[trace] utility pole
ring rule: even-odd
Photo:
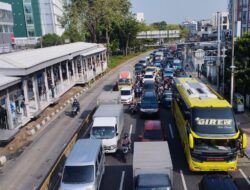
[[[232,0],[232,49],[231,64],[231,85],[230,98],[230,102],[233,108],[233,102],[234,86],[234,71],[235,67],[234,62],[234,44],[235,28],[235,0]]]
[[[225,56],[226,49],[224,46],[222,50],[223,53],[222,58],[223,56],[222,70],[222,95],[224,96],[225,81],[225,60],[226,54]]]
[[[217,92],[220,92],[220,71],[219,73],[220,67],[220,45],[221,47],[220,42],[220,15],[221,17],[220,12],[217,12],[217,34],[218,37],[217,41],[218,39],[217,54],[217,61],[216,65],[217,73]]]

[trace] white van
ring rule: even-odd
[[[104,104],[99,106],[93,116],[93,124],[91,128],[90,134],[90,138],[93,139],[101,139],[102,143],[105,153],[115,153],[117,150],[118,146],[118,142],[120,139],[123,130],[124,124],[124,116],[123,105],[121,104]]]
[[[59,190],[95,190],[99,189],[103,175],[105,170],[105,155],[102,149],[102,144],[101,140],[95,139],[81,139],[77,141],[68,157],[64,166],[61,182]]]

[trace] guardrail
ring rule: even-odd
[[[59,177],[58,174],[58,173],[63,166],[66,159],[73,147],[76,142],[84,133],[88,128],[87,127],[91,122],[92,121],[92,117],[94,113],[95,109],[93,109],[87,116],[85,120],[84,120],[79,128],[74,134],[71,139],[65,147],[57,158],[53,165],[53,166],[48,173],[41,184],[38,189],[43,190],[55,189],[54,188],[58,180],[55,179]]]

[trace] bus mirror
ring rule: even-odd
[[[194,139],[192,134],[190,132],[189,137],[189,145],[190,149],[193,149],[194,145]]]
[[[247,136],[244,132],[242,135],[242,148],[245,149],[247,148],[247,143],[248,145],[247,140]]]

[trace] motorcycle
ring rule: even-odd
[[[137,105],[136,105],[132,103],[132,104],[129,105],[129,110],[131,114],[135,114],[137,111]]]
[[[131,150],[131,144],[130,143],[128,144],[123,144],[122,147],[122,151],[124,155],[128,154]]]
[[[71,113],[72,117],[76,116],[78,112],[80,109],[78,106],[72,106]]]

